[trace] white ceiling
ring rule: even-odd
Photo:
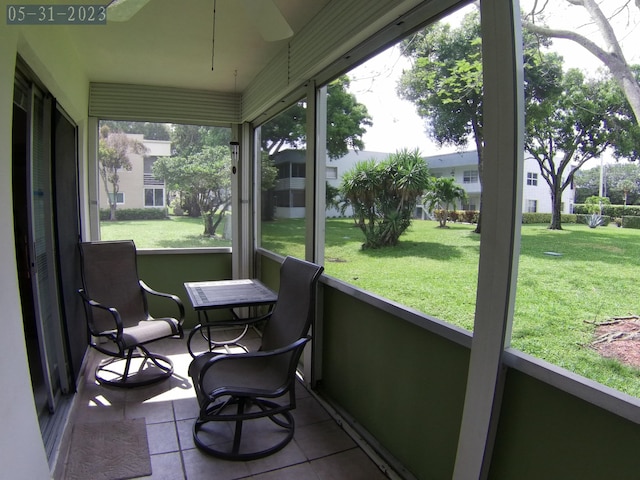
[[[251,12],[247,13],[242,0],[216,0],[215,48],[212,67],[213,0],[151,0],[127,21],[120,22],[108,21],[107,26],[66,26],[91,82],[102,82],[168,86],[240,93],[282,48],[286,48],[287,40],[268,42],[263,39],[252,19]],[[260,0],[274,2],[296,35],[330,0]],[[80,3],[91,3],[86,1],[55,0],[59,4]]]

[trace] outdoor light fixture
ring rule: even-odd
[[[229,145],[230,147],[232,170],[232,174],[236,174],[239,157],[239,142],[235,141],[231,141]]]

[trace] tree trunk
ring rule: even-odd
[[[562,195],[557,186],[552,189],[551,197],[552,203],[552,218],[548,229],[555,230],[562,230],[561,219],[561,199]]]
[[[209,213],[202,213],[202,217],[204,225],[204,232],[203,234],[207,236],[213,236],[215,233],[215,229],[213,223],[213,217],[212,213],[208,212]]]

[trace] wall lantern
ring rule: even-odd
[[[238,162],[239,160],[239,142],[235,141],[231,141],[229,145],[230,149],[231,156],[232,172],[234,174],[236,174]]]

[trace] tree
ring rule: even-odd
[[[348,153],[349,148],[360,150],[364,149],[362,137],[366,131],[366,126],[373,125],[365,105],[357,102],[356,97],[347,91],[350,84],[348,76],[341,76],[329,84],[327,88],[327,151],[330,159],[340,158]],[[269,122],[263,125],[261,131],[262,149],[271,156],[286,147],[297,149],[306,148],[306,109],[303,102],[298,102]]]
[[[231,203],[230,152],[228,146],[204,146],[201,151],[185,156],[160,157],[153,165],[153,172],[156,177],[164,180],[170,189],[183,192],[190,196],[198,205],[204,224],[204,235],[214,236],[217,228],[224,218]]]
[[[434,180],[429,191],[423,196],[423,202],[428,208],[429,212],[433,212],[436,209],[441,211],[437,213],[439,224],[439,228],[445,228],[448,217],[449,209],[450,205],[455,205],[455,200],[465,200],[467,196],[465,190],[460,186],[455,184],[454,178],[448,177],[441,177]]]
[[[229,128],[225,127],[214,127],[198,125],[190,125],[178,124],[173,126],[171,131],[172,151],[172,156],[183,157],[187,157],[203,151],[204,147],[228,146],[231,139],[231,133]],[[197,198],[185,191],[180,191],[181,207],[185,209],[190,217],[197,217],[201,216],[201,212]]]
[[[616,186],[622,191],[623,195],[623,205],[626,206],[628,202],[630,192],[631,193],[635,193],[638,191],[638,187],[637,183],[629,179],[622,179]]]
[[[425,119],[429,136],[437,142],[439,146],[450,145],[465,147],[471,139],[475,144],[478,157],[478,172],[481,187],[484,152],[484,140],[482,128],[482,70],[480,26],[478,12],[473,12],[464,17],[459,27],[454,29],[447,23],[436,23],[422,30],[403,42],[404,55],[413,60],[412,69],[404,71],[396,88],[400,97],[413,102],[416,106],[418,115]],[[479,219],[476,229],[477,234],[481,232],[481,223]]]
[[[440,146],[447,145],[465,147],[470,141],[474,142],[478,156],[478,176],[482,188],[484,153],[483,116],[483,84],[479,14],[475,11],[466,15],[458,27],[454,29],[448,24],[438,23],[431,25],[403,42],[405,53],[413,62],[412,69],[403,72],[397,87],[398,94],[416,105],[417,113],[426,120],[427,132]],[[523,39],[525,93],[530,98],[544,96],[556,87],[551,81],[561,69],[558,57],[540,57],[539,45],[547,46],[549,42],[539,39],[531,34],[524,34]],[[480,213],[475,232],[481,234],[482,194],[481,192]]]
[[[110,207],[110,220],[115,221],[120,178],[119,173],[121,170],[132,171],[132,165],[128,155],[135,154],[143,155],[146,151],[145,146],[139,141],[121,132],[112,133],[108,126],[103,126],[100,131],[99,148],[98,154],[99,164],[99,173],[107,193]]]
[[[603,189],[603,194],[611,199],[611,202],[618,205],[625,204],[625,194],[626,196],[626,204],[637,204],[640,199],[638,194],[640,191],[640,165],[629,162],[627,163],[611,163],[589,169],[577,171],[574,176],[574,180],[576,192],[575,203],[584,203],[586,198],[600,193],[600,185],[601,169],[602,167]]]
[[[409,227],[419,196],[429,187],[431,180],[426,162],[422,159],[419,150],[409,151],[405,149],[392,154],[385,160],[379,163],[369,160],[359,162],[343,176],[340,190],[344,198],[352,208],[357,225],[365,235],[365,242],[363,248],[376,248],[396,245],[402,233]]]
[[[549,229],[561,229],[561,210],[562,192],[572,183],[575,172],[589,160],[600,157],[606,150],[612,150],[614,157],[639,158],[640,130],[621,90],[610,79],[598,80],[586,80],[580,70],[572,69],[558,78],[559,89],[543,98],[528,101],[525,138],[525,150],[538,162],[542,176],[550,187],[552,204],[552,219]]]
[[[531,32],[548,37],[568,39],[580,45],[602,61],[626,96],[635,117],[636,122],[640,124],[640,85],[634,72],[626,60],[610,21],[595,0],[565,0],[570,4],[584,8],[600,32],[604,44],[604,48],[600,46],[590,38],[573,31],[561,29],[553,29],[535,22],[544,15],[548,2],[542,3],[542,8],[538,9],[538,2],[534,0],[533,7],[523,22],[523,26]],[[614,16],[625,10],[631,1],[626,0],[616,5]],[[640,9],[640,2],[636,0],[635,5]]]

